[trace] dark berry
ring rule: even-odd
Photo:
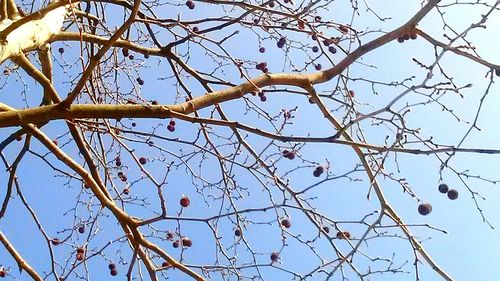
[[[124,188],[126,189],[123,189],[123,194],[128,195],[130,191],[128,188]]]
[[[144,157],[140,157],[139,159],[139,163],[143,165],[145,165],[147,163],[147,159]]]
[[[82,234],[85,233],[85,226],[81,226],[78,228],[78,232]]]
[[[265,95],[262,95],[260,98],[261,101],[264,102],[268,99],[267,98]]]
[[[400,43],[403,43],[405,41],[403,37],[398,37],[397,41]]]
[[[443,194],[448,192],[449,188],[447,184],[442,183],[442,185],[441,183],[438,187],[439,192],[443,193]]]
[[[344,33],[350,32],[349,31],[349,30],[347,26],[341,25],[340,24],[339,29],[340,31]]]
[[[154,100],[150,103],[153,105],[158,105],[158,101]]]
[[[174,234],[173,233],[169,231],[170,232],[167,232],[166,236],[167,240],[173,240]]]
[[[180,205],[185,208],[189,206],[190,204],[190,200],[187,196],[183,196],[180,200]]]
[[[279,256],[280,255],[276,252],[272,252],[271,256],[270,257],[270,258],[272,262],[276,262],[278,260]]]
[[[238,229],[235,230],[234,233],[235,236],[240,237],[242,233],[241,231],[242,230],[238,228]]]
[[[78,253],[83,254],[85,252],[84,248],[80,247],[78,247],[76,251]]]
[[[64,53],[65,49],[62,47],[61,46],[58,50],[59,53],[62,54]]]
[[[425,216],[431,213],[432,209],[432,205],[428,203],[423,203],[418,206],[418,210],[419,214]]]
[[[110,273],[112,276],[116,276],[118,273],[117,269],[115,268],[116,269],[112,269],[111,268]]]
[[[120,177],[120,178],[122,182],[126,182],[128,178],[125,173],[124,175]]]
[[[162,266],[162,267],[166,267],[170,265],[168,261],[163,261]]]
[[[322,166],[317,166],[314,171],[313,174],[316,177],[318,177],[322,175],[324,171],[324,167]]]
[[[334,54],[338,51],[337,50],[334,46],[329,46],[328,50],[329,50],[330,53]]]
[[[131,60],[132,60],[136,57],[132,54],[131,54],[127,57]]]
[[[145,59],[147,59],[151,56],[147,53],[145,53],[144,56]]]
[[[175,119],[174,121],[173,119],[169,121],[169,125],[174,126],[176,125]]]
[[[320,64],[316,64],[315,67],[315,69],[319,71],[320,70],[322,69],[322,65]]]
[[[277,47],[279,48],[283,48],[285,46],[286,42],[286,38],[283,37],[279,39],[277,43]]]
[[[58,238],[53,238],[51,241],[52,245],[54,246],[58,246],[61,242]]]
[[[260,53],[265,53],[266,49],[264,47],[260,47],[259,50]]]
[[[281,221],[281,225],[285,228],[290,228],[291,226],[291,224],[290,220],[286,219],[284,219]]]
[[[177,248],[181,245],[180,244],[178,240],[174,242],[173,241],[172,246],[175,248]]]
[[[194,9],[195,7],[195,3],[193,1],[189,0],[187,1],[185,2],[187,3],[185,3],[188,8],[190,9]]]
[[[84,255],[82,253],[78,253],[76,256],[76,260],[81,261],[84,259]]]
[[[323,226],[322,228],[325,233],[329,233],[330,232],[330,228],[327,226]]]
[[[188,239],[190,238],[185,237],[183,239],[182,237],[182,242],[183,246],[190,247],[192,246],[192,240]]]
[[[459,195],[457,190],[453,189],[450,189],[447,193],[448,198],[451,200],[455,200],[457,199]]]
[[[175,126],[169,125],[168,124],[167,129],[168,131],[173,132],[175,131]]]
[[[142,78],[138,77],[136,80],[138,84],[142,86],[143,84],[144,86],[144,80]]]
[[[315,19],[316,22],[321,22],[322,20],[321,16],[316,16]]]
[[[284,157],[289,159],[292,160],[294,159],[296,155],[295,151],[291,150],[293,151],[284,150],[282,154],[283,156]]]
[[[108,266],[109,269],[111,270],[116,268],[116,265],[114,263],[110,263]]]
[[[192,28],[192,30],[194,33],[198,33],[199,31],[199,27],[196,26]]]
[[[120,161],[116,161],[115,164],[117,167],[121,166],[122,164],[122,162]]]
[[[317,46],[313,46],[312,49],[313,52],[316,53],[319,51],[319,47]]]
[[[338,231],[336,235],[337,239],[350,239],[351,235],[348,231]]]
[[[268,5],[270,8],[274,8],[275,6],[275,5],[274,1],[270,1],[268,4]]]
[[[303,20],[299,20],[298,23],[298,27],[301,31],[302,30],[305,28],[305,22]]]
[[[354,97],[355,96],[355,92],[353,90],[349,90],[348,92],[351,97]]]
[[[0,270],[0,277],[2,278],[6,277],[7,274],[5,270],[3,268],[1,269]]]
[[[409,34],[405,34],[404,36],[403,34],[403,39],[405,40],[409,40],[410,39],[410,35]]]
[[[262,62],[258,64],[257,63],[256,69],[263,71],[267,68],[267,64],[266,62]]]
[[[129,55],[129,50],[127,48],[123,48],[122,51],[123,56],[128,57]]]
[[[326,46],[328,46],[332,44],[333,43],[332,40],[327,38],[328,39],[324,39],[323,44]]]
[[[410,35],[410,39],[414,40],[417,39],[417,33],[416,32],[412,32]]]
[[[500,76],[500,69],[496,69],[495,72],[496,75],[499,76]]]

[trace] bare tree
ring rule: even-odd
[[[406,221],[401,210],[428,215],[433,206],[400,170],[400,159],[410,159],[418,169],[420,159],[432,157],[441,167],[434,172],[440,179],[431,190],[457,200],[459,189],[468,194],[485,221],[478,192],[470,186],[470,180],[493,184],[497,181],[451,165],[456,156],[465,153],[496,155],[500,150],[468,146],[468,139],[479,130],[478,122],[483,104],[500,72],[500,67],[480,55],[481,49],[467,36],[491,30],[485,27],[498,11],[499,1],[406,1],[407,11],[385,10],[377,1],[207,0],[169,1],[148,0],[58,1],[54,2],[0,0],[0,60],[3,65],[0,122],[2,138],[0,149],[6,171],[1,179],[0,240],[11,257],[0,256],[0,275],[25,280],[27,274],[34,280],[89,280],[105,271],[131,279],[216,280],[372,280],[373,276],[399,274],[419,281],[422,268],[428,268],[444,280],[453,280],[426,250],[416,231],[434,234],[446,231],[430,225]],[[424,117],[436,110],[468,127],[466,133],[445,142],[424,132],[430,121]],[[474,107],[475,119],[468,123],[449,105],[472,89],[482,92]],[[456,67],[448,62],[449,58],[466,66],[480,66],[482,73],[474,73],[474,85],[457,77]],[[448,17],[457,10],[472,11],[460,26]],[[462,182],[462,187],[447,187],[445,174]],[[393,66],[400,64],[399,77],[385,76]],[[24,231],[4,227],[11,220]],[[390,248],[404,240],[404,252]],[[398,55],[411,57],[416,48],[422,48],[414,58],[398,59]],[[408,200],[415,203],[401,207],[397,200]],[[42,195],[36,189],[51,190]]]

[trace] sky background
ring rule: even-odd
[[[418,198],[433,205],[433,213],[424,217],[417,213],[418,201],[407,194],[393,181],[380,177],[379,181],[389,202],[407,224],[422,225],[410,227],[437,263],[456,280],[496,280],[500,270],[496,264],[500,251],[498,203],[500,194],[497,185],[471,177],[465,182],[486,200],[478,199],[479,207],[494,229],[484,222],[469,191],[456,175],[447,169],[443,170],[443,181],[460,192],[458,200],[452,201],[438,192],[440,162],[433,156],[397,154],[397,165],[392,155],[385,167],[405,178]],[[100,206],[78,182],[55,173],[37,156],[29,153],[19,167],[18,175],[26,198],[39,217],[49,237],[66,237],[70,231],[60,232],[85,222],[89,230],[91,222],[85,221],[96,216]],[[422,137],[433,137],[435,143],[457,145],[476,116],[478,106],[487,86],[489,69],[448,52],[441,61],[441,65],[460,87],[472,82],[473,87],[463,90],[463,97],[451,92],[445,94],[438,100],[459,117],[460,121],[436,103],[413,107],[406,119],[409,128],[420,128]],[[135,154],[150,159],[146,167],[158,179],[167,176],[166,193],[170,216],[200,217],[217,214],[222,203],[203,199],[218,194],[217,187],[195,190],[184,166],[167,169],[175,153],[194,151],[193,147],[170,140],[154,139],[155,147],[145,145],[140,137],[130,134],[124,141],[134,149]],[[294,239],[294,235],[312,239],[317,233],[300,212],[291,209],[286,212],[293,222],[289,232],[282,233],[276,222],[276,212],[260,212],[248,214],[247,218],[269,224],[249,224],[243,233],[255,251],[265,253],[256,256],[259,263],[269,263],[269,252],[281,250],[282,234],[290,244],[281,251],[279,267],[304,273],[312,270],[318,261],[305,246]],[[411,61],[413,57],[426,64],[434,61],[434,48],[421,38],[403,43],[391,42],[361,58],[349,70],[349,76],[387,82],[400,81],[415,74],[414,84],[419,84],[428,73]],[[379,207],[376,198],[366,199],[368,184],[362,172],[357,172],[356,177],[363,180],[353,182],[346,179],[325,182],[308,193],[317,208],[335,220],[356,220]],[[133,95],[138,89],[146,100],[157,100],[161,103],[169,104],[184,100],[184,95],[175,93],[168,64],[154,58],[146,61],[139,57],[135,65],[123,64],[117,77],[121,92]],[[0,221],[0,228],[30,263],[42,272],[49,269],[47,246],[18,197],[13,197],[7,217]],[[293,124],[284,130],[283,134],[322,136],[332,135],[334,131],[315,106],[308,103],[304,96],[272,93],[264,104],[256,97],[248,97],[274,117],[284,109],[299,108],[293,112]],[[143,228],[144,232],[176,258],[183,258],[186,263],[212,263],[216,252],[210,229],[202,223],[182,222],[182,233],[193,239],[193,247],[183,251],[174,248],[164,238],[164,230],[174,230],[178,225],[174,220],[155,224],[155,229]],[[109,157],[120,154],[129,178],[128,184],[117,181],[116,191],[129,187],[132,191],[130,198],[146,198],[146,207],[130,203],[126,208],[130,214],[142,217],[152,217],[158,208],[155,188],[146,180],[141,180],[141,172],[128,154],[107,138],[110,151]],[[367,1],[372,9],[391,20],[381,22],[363,9],[351,24],[358,30],[389,30],[403,24],[419,9],[421,1]],[[275,40],[260,41],[250,32],[244,31],[227,45],[234,56],[266,61],[271,72],[290,71],[282,50],[275,47]],[[464,142],[463,147],[500,149],[498,120],[499,88],[495,82],[485,98],[477,123],[481,131],[474,130]],[[395,253],[394,263],[410,273],[372,275],[370,280],[414,280],[413,256],[409,243],[402,239],[388,237],[374,240],[360,248],[366,255],[388,257]],[[300,154],[317,163],[331,163],[331,173],[338,175],[353,169],[358,161],[351,148],[339,145],[311,144],[301,148]],[[40,97],[39,86],[26,79],[25,72],[19,71],[1,79],[0,101],[16,107],[37,106]],[[106,280],[108,276],[107,264],[112,261],[118,264],[119,280],[124,280],[130,253],[125,243],[112,243],[100,256],[89,259],[90,277],[79,266],[80,279]],[[498,155],[459,153],[449,162],[456,171],[465,171],[493,180],[500,180],[498,173],[500,159]],[[472,31],[467,38],[477,47],[476,51],[491,63],[498,63],[500,15],[497,11],[490,16],[485,28]],[[384,106],[402,91],[401,87],[374,86],[379,95],[374,95],[369,82],[350,82],[361,112],[367,113]],[[240,186],[248,189],[248,195],[236,202],[240,209],[266,206],[270,196],[246,170],[236,166],[231,166]],[[61,64],[71,75],[79,70],[77,44],[64,45],[67,51],[61,56],[55,52],[62,43],[53,43],[56,62],[55,82],[60,93],[68,91],[68,72],[62,72]],[[175,133],[167,133],[166,123],[152,120],[122,120],[120,126],[126,127],[137,121],[137,130],[150,131],[158,125],[157,132],[167,138],[196,139],[198,126],[178,120]],[[317,181],[311,174],[314,164],[298,160],[280,161],[278,173],[286,174],[297,191]],[[478,21],[485,10],[463,4],[446,10],[446,23],[458,32]],[[242,101],[232,101],[223,106],[230,120],[239,120],[256,127],[272,131],[271,125],[252,111],[245,112],[246,104]],[[98,230],[90,245],[94,250],[123,235],[108,211],[99,216]],[[234,222],[223,218],[218,230],[228,253],[235,254],[243,261],[249,261],[250,255],[234,236]],[[57,121],[43,129],[69,154],[77,157],[63,122]],[[82,235],[74,233],[63,245],[53,248],[56,259],[74,261],[72,249],[85,242],[89,231]],[[442,41],[443,25],[440,15],[433,10],[419,25],[420,29]],[[321,16],[341,22],[350,22],[352,13],[347,1],[337,1]],[[199,166],[193,165],[194,170],[209,181],[217,181],[221,175],[214,157],[207,157]],[[187,61],[195,68],[209,70],[214,66],[201,49],[190,45],[191,58]],[[382,144],[391,129],[372,126],[366,121],[364,133],[369,143]],[[12,268],[12,278],[26,281],[26,274],[20,276],[4,248],[0,248],[0,265]],[[275,268],[263,267],[262,272],[267,280],[291,280],[290,275]],[[182,17],[186,19],[217,12],[198,2],[195,14],[181,7]],[[439,280],[438,276],[424,263],[419,266],[420,280]],[[256,135],[248,135],[247,139],[258,152],[270,143]],[[316,250],[328,259],[335,257],[324,240],[315,243]],[[15,142],[4,151],[5,156],[12,162],[23,143]],[[426,101],[427,97],[411,94],[394,107]],[[304,53],[291,51],[290,55],[299,66],[311,60]],[[342,227],[359,237],[364,228],[357,224],[343,223]],[[195,97],[205,92],[193,79],[185,78]],[[181,212],[178,202],[183,193],[190,196],[192,205]],[[273,144],[265,153],[270,159],[278,159],[280,149]],[[364,270],[372,264],[361,255],[355,255],[355,262]],[[217,128],[217,143],[224,143],[223,137],[232,135],[226,128]],[[142,77],[146,83],[140,88],[123,73]],[[33,139],[32,150],[44,156],[48,151]],[[317,91],[332,91],[335,85],[334,81],[317,86]],[[174,280],[188,280],[177,272],[168,271],[164,275]],[[242,81],[233,70],[227,73],[227,79],[235,83]],[[64,167],[50,154],[45,157],[59,168]],[[0,129],[0,138],[4,139],[14,130]],[[224,153],[235,151],[233,147],[223,146],[219,149]],[[0,178],[4,187],[9,175],[3,171]],[[426,224],[445,230],[447,234],[427,228]],[[339,249],[349,250],[347,243],[338,243]],[[324,275],[315,275],[309,280],[324,280]],[[310,45],[303,37],[289,38]],[[199,154],[190,161],[197,164],[202,160]],[[263,55],[257,52],[260,45],[268,50]],[[378,37],[381,33],[373,33],[362,40]],[[209,117],[211,110],[201,110],[201,115]],[[271,194],[280,199],[280,192],[272,189]],[[20,74],[27,84],[24,94]],[[338,62],[343,56],[339,53],[332,57]],[[323,57],[318,62],[327,67],[328,63]],[[223,38],[230,30],[213,36]],[[184,53],[188,47],[182,46],[177,52]],[[355,279],[348,269],[346,276]],[[331,280],[342,280],[338,274]],[[1,199],[6,189],[0,188]],[[214,275],[213,280],[221,280],[220,276]],[[430,83],[440,80],[436,72],[436,77]],[[165,5],[165,15],[171,13]],[[244,161],[245,153],[237,159]],[[310,65],[306,72],[314,72]]]

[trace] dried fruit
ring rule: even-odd
[[[76,256],[76,260],[81,261],[84,259],[84,254],[78,253]]]
[[[170,232],[167,232],[166,236],[167,240],[173,240],[174,234],[173,233],[169,231]]]
[[[110,269],[110,273],[112,276],[116,276],[118,273],[117,269],[112,269],[111,271]]]
[[[275,252],[271,252],[273,253],[271,254],[270,258],[272,262],[276,262],[279,258],[279,253]]]
[[[351,236],[350,232],[346,231],[338,231],[336,235],[337,239],[347,239],[347,240],[351,238]]]
[[[190,9],[194,9],[195,7],[195,3],[193,1],[189,0],[187,1],[185,2],[187,3],[185,3],[188,8]]]
[[[190,238],[185,237],[183,239],[182,237],[182,242],[183,246],[190,247],[192,246],[192,240],[188,239]]]
[[[277,47],[282,48],[285,46],[286,42],[286,38],[282,37],[278,40],[277,45]]]
[[[432,205],[429,203],[423,203],[418,206],[418,210],[419,214],[425,216],[431,213],[432,209]]]
[[[291,227],[291,223],[289,219],[284,219],[281,221],[281,225],[286,228],[290,228]]]
[[[147,159],[144,157],[140,157],[139,159],[139,163],[143,165],[145,165],[147,163]]]
[[[448,198],[451,200],[455,200],[457,199],[459,195],[457,190],[453,189],[450,189],[447,193]]]
[[[129,55],[129,50],[127,48],[123,48],[122,51],[123,56],[128,57]]]
[[[448,192],[449,188],[447,184],[442,183],[442,185],[441,183],[438,187],[439,192],[443,193],[443,194]]]
[[[180,205],[185,208],[189,206],[190,204],[190,200],[187,196],[183,196],[180,200]]]
[[[313,174],[316,177],[318,177],[322,175],[324,171],[324,167],[320,165],[321,166],[317,166],[314,171]]]

